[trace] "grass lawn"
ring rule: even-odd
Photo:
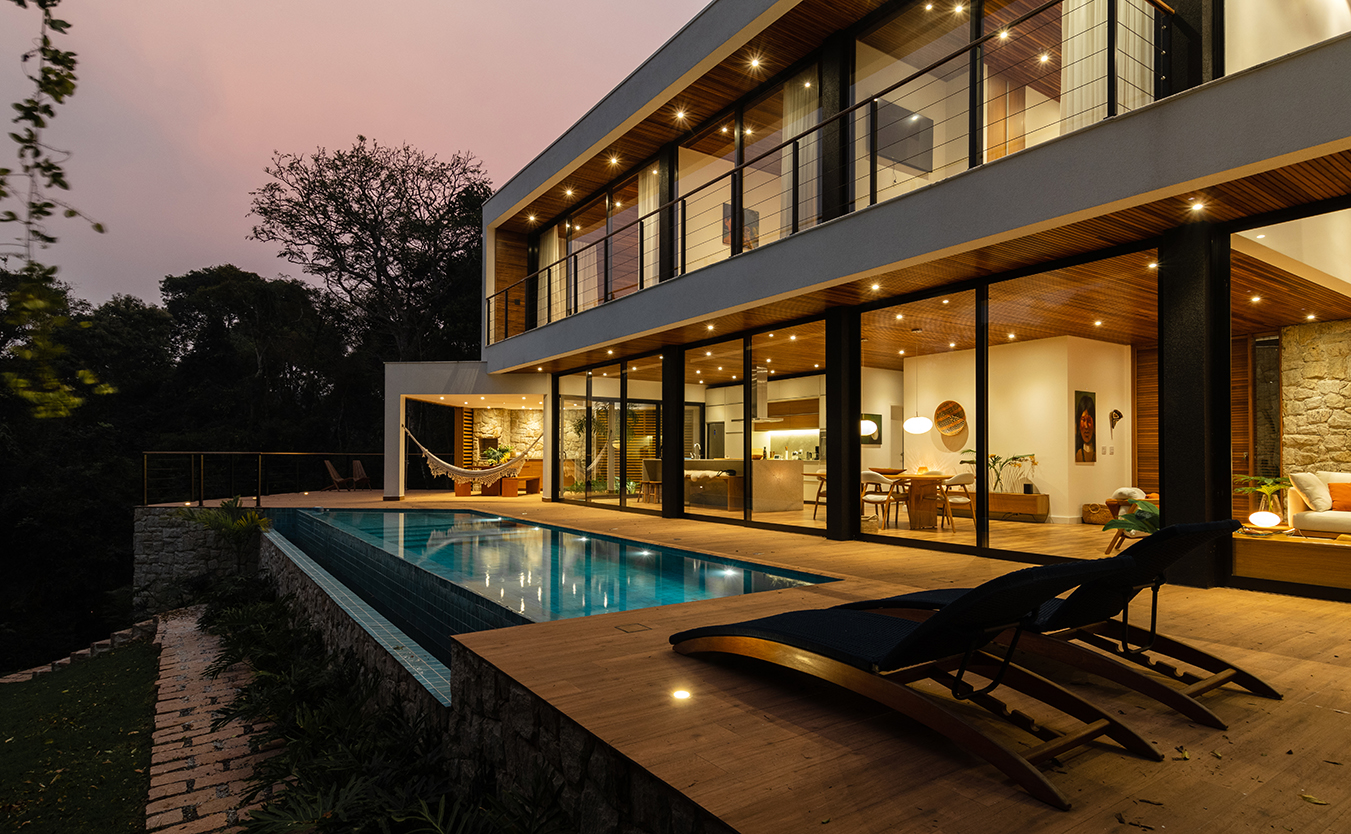
[[[159,647],[150,643],[135,643],[28,682],[0,686],[0,831],[22,831],[26,834],[63,834],[74,831],[145,831],[145,805],[148,792]]]

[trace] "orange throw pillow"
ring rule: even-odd
[[[1331,510],[1336,511],[1351,511],[1351,482],[1343,483],[1329,483],[1328,487],[1332,502]]]

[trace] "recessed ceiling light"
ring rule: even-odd
[[[1104,323],[1100,320],[1098,320],[1094,322],[1095,327],[1096,326],[1100,326]]]
[[[610,350],[607,350],[607,355],[611,355],[613,354],[613,350],[612,349],[608,349]]]
[[[684,110],[677,110],[675,114],[675,118],[679,120],[683,120],[686,118],[686,114]]]
[[[760,60],[757,58],[752,58],[749,65],[753,68],[758,68],[760,65]]]
[[[1204,204],[1199,202],[1194,202],[1190,207],[1192,211],[1200,211],[1204,209]]]
[[[874,283],[871,288],[875,291],[880,289],[880,284],[876,283]]]
[[[1049,53],[1043,53],[1040,57],[1040,62],[1043,63],[1049,62],[1050,58]]]
[[[1261,240],[1259,239],[1263,239],[1267,236],[1264,234],[1260,234],[1256,236],[1256,239]]]
[[[814,368],[818,368],[820,367],[819,363],[815,364],[814,363]]]
[[[903,314],[899,313],[895,316],[896,320],[900,320],[903,319]]]
[[[709,324],[705,327],[710,331],[714,329],[714,325],[713,324]]]
[[[1153,269],[1157,269],[1158,265],[1157,262],[1151,262],[1148,266],[1148,268]]]
[[[1013,333],[1009,333],[1007,337],[1011,340],[1015,339],[1015,334]]]
[[[961,4],[957,4],[954,8],[954,12],[956,13],[960,13],[963,11],[963,7]]]
[[[710,356],[711,358],[712,354],[711,351],[706,351],[706,356]]]
[[[528,221],[532,223],[536,221],[536,216],[533,214],[529,215],[528,216]]]
[[[1252,303],[1256,303],[1261,301],[1261,297],[1256,295],[1251,298]]]
[[[905,349],[904,351],[903,349],[899,351],[899,355],[904,355],[905,353]]]
[[[790,335],[790,341],[792,340],[796,340],[796,335]]]
[[[543,369],[542,366],[537,368],[537,371],[541,371],[542,373]]]
[[[1008,30],[1005,30],[1000,32],[1000,40],[1006,40],[1009,36]]]
[[[565,196],[569,196],[569,197],[573,195],[573,190],[569,188],[565,190]]]
[[[611,156],[609,159],[609,164],[613,166],[619,164],[619,158],[616,156]]]
[[[775,371],[771,369],[769,372],[771,375],[775,373]]]
[[[941,303],[945,305],[949,303],[949,300],[947,299],[943,299]]]
[[[737,375],[733,374],[732,377],[733,380],[737,379]]]
[[[949,348],[955,348],[956,344],[955,342],[950,342],[949,346],[951,347]]]
[[[717,370],[722,371],[723,369],[723,367],[718,365]]]
[[[1310,314],[1306,315],[1306,320],[1313,320],[1317,317],[1313,314]]]

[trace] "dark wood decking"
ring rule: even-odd
[[[460,641],[624,754],[746,834],[810,831],[1072,832],[1205,831],[1341,832],[1351,828],[1351,611],[1346,604],[1227,589],[1164,588],[1160,630],[1210,650],[1264,677],[1285,694],[1284,701],[1267,700],[1227,686],[1202,699],[1230,724],[1227,732],[1202,727],[1112,685],[1048,663],[1030,664],[1127,719],[1167,755],[1161,764],[1136,758],[1105,742],[1065,755],[1050,776],[1075,805],[1068,813],[1054,810],[1029,797],[994,769],[921,726],[822,682],[747,663],[679,656],[667,644],[669,634],[693,626],[950,584],[972,585],[1020,566],[1011,563],[902,548],[545,503],[536,499],[455,498],[449,493],[412,493],[404,503],[386,503],[374,492],[268,497],[265,505],[425,508],[460,507],[843,577],[829,584],[466,635]],[[1101,555],[1108,534],[1082,527],[1053,531],[1067,555]],[[671,697],[678,688],[692,693],[686,701]]]

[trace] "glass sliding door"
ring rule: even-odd
[[[731,255],[732,204],[732,177],[723,176],[732,171],[737,161],[737,121],[730,115],[696,138],[680,147],[678,155],[678,193],[681,200],[677,207],[678,215],[677,259],[679,272],[685,273],[725,259]]]
[[[625,461],[626,482],[629,488],[625,500],[626,507],[660,512],[662,495],[661,452],[663,447],[662,424],[662,359],[658,356],[648,356],[626,362]]]
[[[693,458],[684,460],[684,493],[687,514],[740,519],[744,517],[745,499],[745,463],[743,450],[745,441],[744,364],[744,341],[738,339],[685,351],[685,381],[687,388],[687,403],[703,403],[702,423],[691,449]]]
[[[587,372],[563,375],[558,379],[559,403],[556,450],[559,494],[562,499],[582,501],[586,499],[589,424],[587,399],[588,393]]]
[[[975,513],[982,504],[974,488],[976,377],[975,293],[968,290],[863,313],[862,320],[861,412],[857,428],[863,469],[858,473],[831,473],[830,487],[860,489],[863,501],[864,529],[888,536],[975,546]]]
[[[1148,250],[1076,267],[992,284],[989,291],[990,322],[988,407],[990,547],[1076,558],[1100,558],[1115,534],[1101,530],[1112,497],[1122,488],[1138,488],[1148,494],[1158,490],[1158,357],[1156,252]]]
[[[822,430],[825,412],[825,322],[815,322],[754,335],[751,339],[751,362],[748,371],[753,385],[749,411],[752,429],[751,492],[752,520],[803,527],[824,528],[826,519]]]
[[[743,156],[747,163],[743,176],[742,189],[745,212],[744,250],[763,245],[814,225],[819,217],[818,133],[811,133],[786,146],[780,145],[817,124],[820,116],[818,70],[813,64],[745,110],[743,117]]]

